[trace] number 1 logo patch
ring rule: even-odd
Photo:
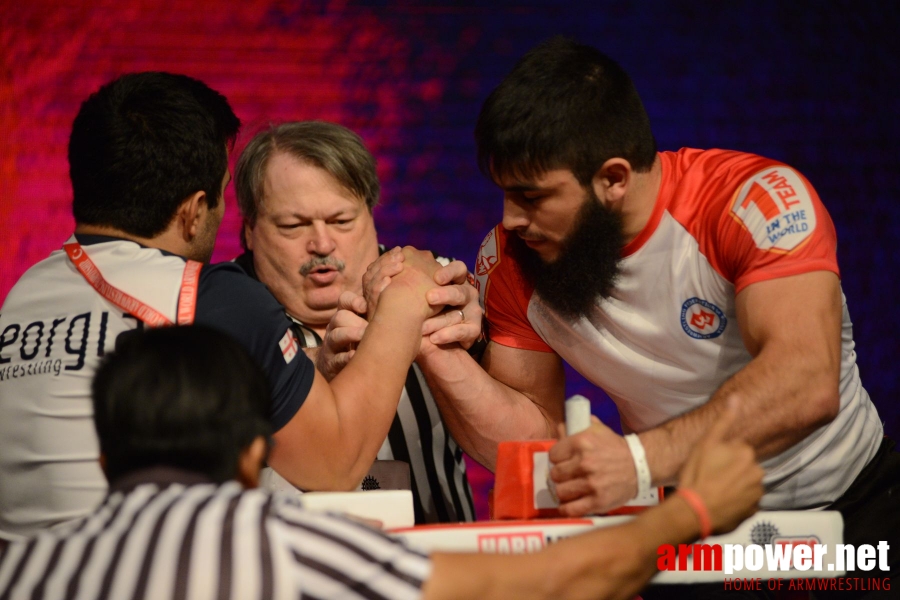
[[[814,205],[808,189],[797,172],[785,166],[776,166],[762,171],[747,180],[738,192],[732,205],[731,213],[751,234],[757,247],[765,251],[788,252],[796,248],[810,237],[816,226],[816,217]]]

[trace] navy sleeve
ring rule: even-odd
[[[203,266],[200,278],[195,323],[206,325],[229,334],[240,342],[266,371],[273,396],[271,419],[274,430],[279,430],[290,421],[303,404],[311,388],[315,371],[314,365],[296,343],[291,324],[282,307],[263,284],[246,275],[238,266],[230,263]]]

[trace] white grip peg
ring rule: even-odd
[[[578,433],[588,428],[591,422],[591,407],[590,400],[580,395],[575,395],[565,401],[566,434],[570,436]]]

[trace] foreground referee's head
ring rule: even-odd
[[[218,482],[237,479],[249,487],[255,486],[270,431],[268,415],[270,404],[269,388],[264,374],[241,346],[225,334],[200,326],[133,331],[120,336],[114,353],[103,362],[93,382],[94,420],[100,443],[101,461],[110,482],[139,469],[157,466],[175,467],[196,472]]]

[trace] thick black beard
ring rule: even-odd
[[[624,239],[621,216],[603,206],[591,189],[576,218],[574,229],[565,239],[559,255],[555,261],[546,263],[516,235],[510,235],[507,239],[513,256],[519,264],[523,276],[548,306],[565,318],[576,319],[589,315],[599,298],[607,298],[612,294],[620,271],[619,266]]]

